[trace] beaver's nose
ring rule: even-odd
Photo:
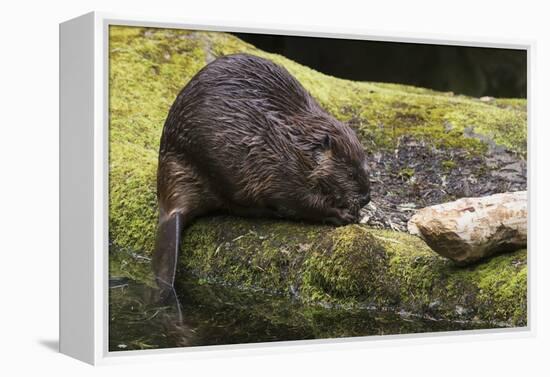
[[[368,193],[364,195],[360,198],[360,206],[363,207],[369,203],[371,199],[370,194],[371,193]]]

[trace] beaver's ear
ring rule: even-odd
[[[322,139],[318,145],[314,148],[313,153],[313,157],[316,163],[319,164],[323,161],[330,157],[331,144],[332,142],[330,137],[327,133]]]

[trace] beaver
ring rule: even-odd
[[[331,223],[337,225],[358,222],[359,210],[370,201],[370,191],[365,151],[353,130],[327,113],[298,81],[284,68],[267,59],[247,54],[235,54],[217,58],[197,73],[180,92],[170,110],[164,125],[160,143],[157,177],[157,194],[160,211],[155,252],[153,258],[153,267],[158,285],[173,287],[183,228],[198,216],[215,211],[242,216],[258,216]]]

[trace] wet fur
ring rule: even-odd
[[[298,81],[283,68],[266,59],[244,54],[238,54],[218,58],[200,71],[179,94],[171,108],[165,124],[161,140],[157,181],[157,191],[160,213],[154,264],[157,280],[169,286],[173,284],[175,265],[167,265],[166,260],[176,261],[179,247],[179,233],[193,218],[212,211],[221,211],[243,216],[267,216],[344,224],[358,221],[359,209],[369,201],[369,184],[364,151],[353,130],[324,111]]]

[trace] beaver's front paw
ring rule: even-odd
[[[324,222],[339,226],[341,225],[345,225],[358,222],[359,218],[347,209],[341,209],[337,208],[332,210],[331,216],[327,217]]]
[[[339,217],[343,223],[344,224],[358,223],[358,216],[355,215],[350,211],[346,209],[340,209],[339,212]]]

